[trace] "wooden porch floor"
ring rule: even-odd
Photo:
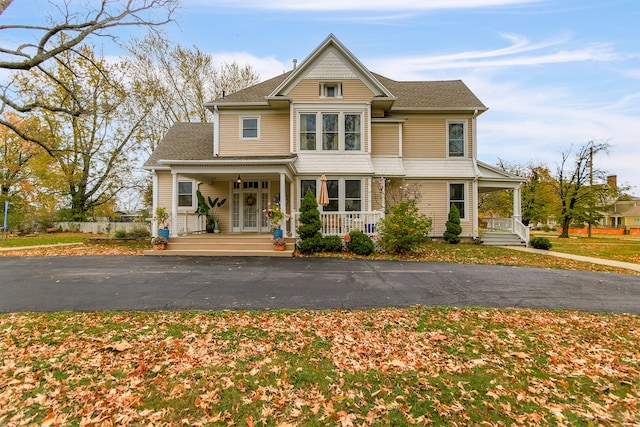
[[[165,250],[161,251],[153,250],[144,251],[144,256],[228,256],[251,257],[292,257],[295,247],[295,238],[286,238],[286,243],[284,251],[277,251],[271,239],[272,234],[258,233],[206,233],[202,234],[194,234],[170,238]]]

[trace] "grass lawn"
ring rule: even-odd
[[[86,234],[76,233],[52,233],[50,234],[41,234],[37,236],[21,236],[19,237],[11,236],[4,239],[0,239],[0,248],[17,247],[28,246],[47,245],[63,243],[81,243],[87,236]]]
[[[14,314],[0,315],[0,425],[27,425],[258,425],[281,426],[308,425],[481,425],[638,425],[640,418],[640,316],[530,310],[504,310],[413,307],[409,309],[381,309],[365,311],[331,311],[99,313]]]
[[[565,238],[550,238],[552,245],[551,250],[559,252],[586,256],[590,256],[613,260],[640,264],[640,238],[635,236],[602,236],[592,235],[592,239],[582,235]]]

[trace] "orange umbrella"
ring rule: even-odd
[[[321,181],[320,190],[319,192],[317,201],[319,205],[323,206],[327,206],[329,204],[329,200],[327,186],[327,181],[326,176],[323,174],[320,179]]]

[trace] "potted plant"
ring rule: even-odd
[[[154,219],[158,224],[159,227],[158,232],[159,235],[165,237],[167,240],[169,237],[169,223],[168,221],[169,215],[165,207],[158,207],[155,212]]]
[[[290,215],[285,213],[281,208],[280,202],[274,202],[273,204],[269,201],[268,207],[263,210],[263,212],[268,219],[270,220],[271,224],[271,229],[273,232],[275,238],[283,238],[283,233],[281,229],[281,223],[282,219],[289,219]]]
[[[153,238],[152,237],[151,243],[155,251],[156,250],[163,250],[165,249],[168,242],[168,240],[163,236],[157,236]]]
[[[278,251],[284,251],[286,244],[286,242],[284,238],[282,237],[278,237],[280,238],[275,238],[273,241],[275,248]]]
[[[218,218],[215,211],[216,208],[220,208],[222,206],[226,203],[227,199],[222,199],[222,200],[218,197],[213,200],[208,196],[206,201],[204,196],[198,189],[197,193],[198,203],[198,207],[196,211],[199,217],[202,216],[206,216],[206,230],[208,233],[219,232]]]

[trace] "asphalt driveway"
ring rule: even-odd
[[[355,260],[320,258],[254,258],[97,256],[93,257],[0,257],[0,312],[37,311],[158,310],[196,309],[201,310],[232,310],[289,308],[322,309],[428,305],[541,308],[620,312],[640,314],[640,277],[631,275],[518,267],[411,262]]]

